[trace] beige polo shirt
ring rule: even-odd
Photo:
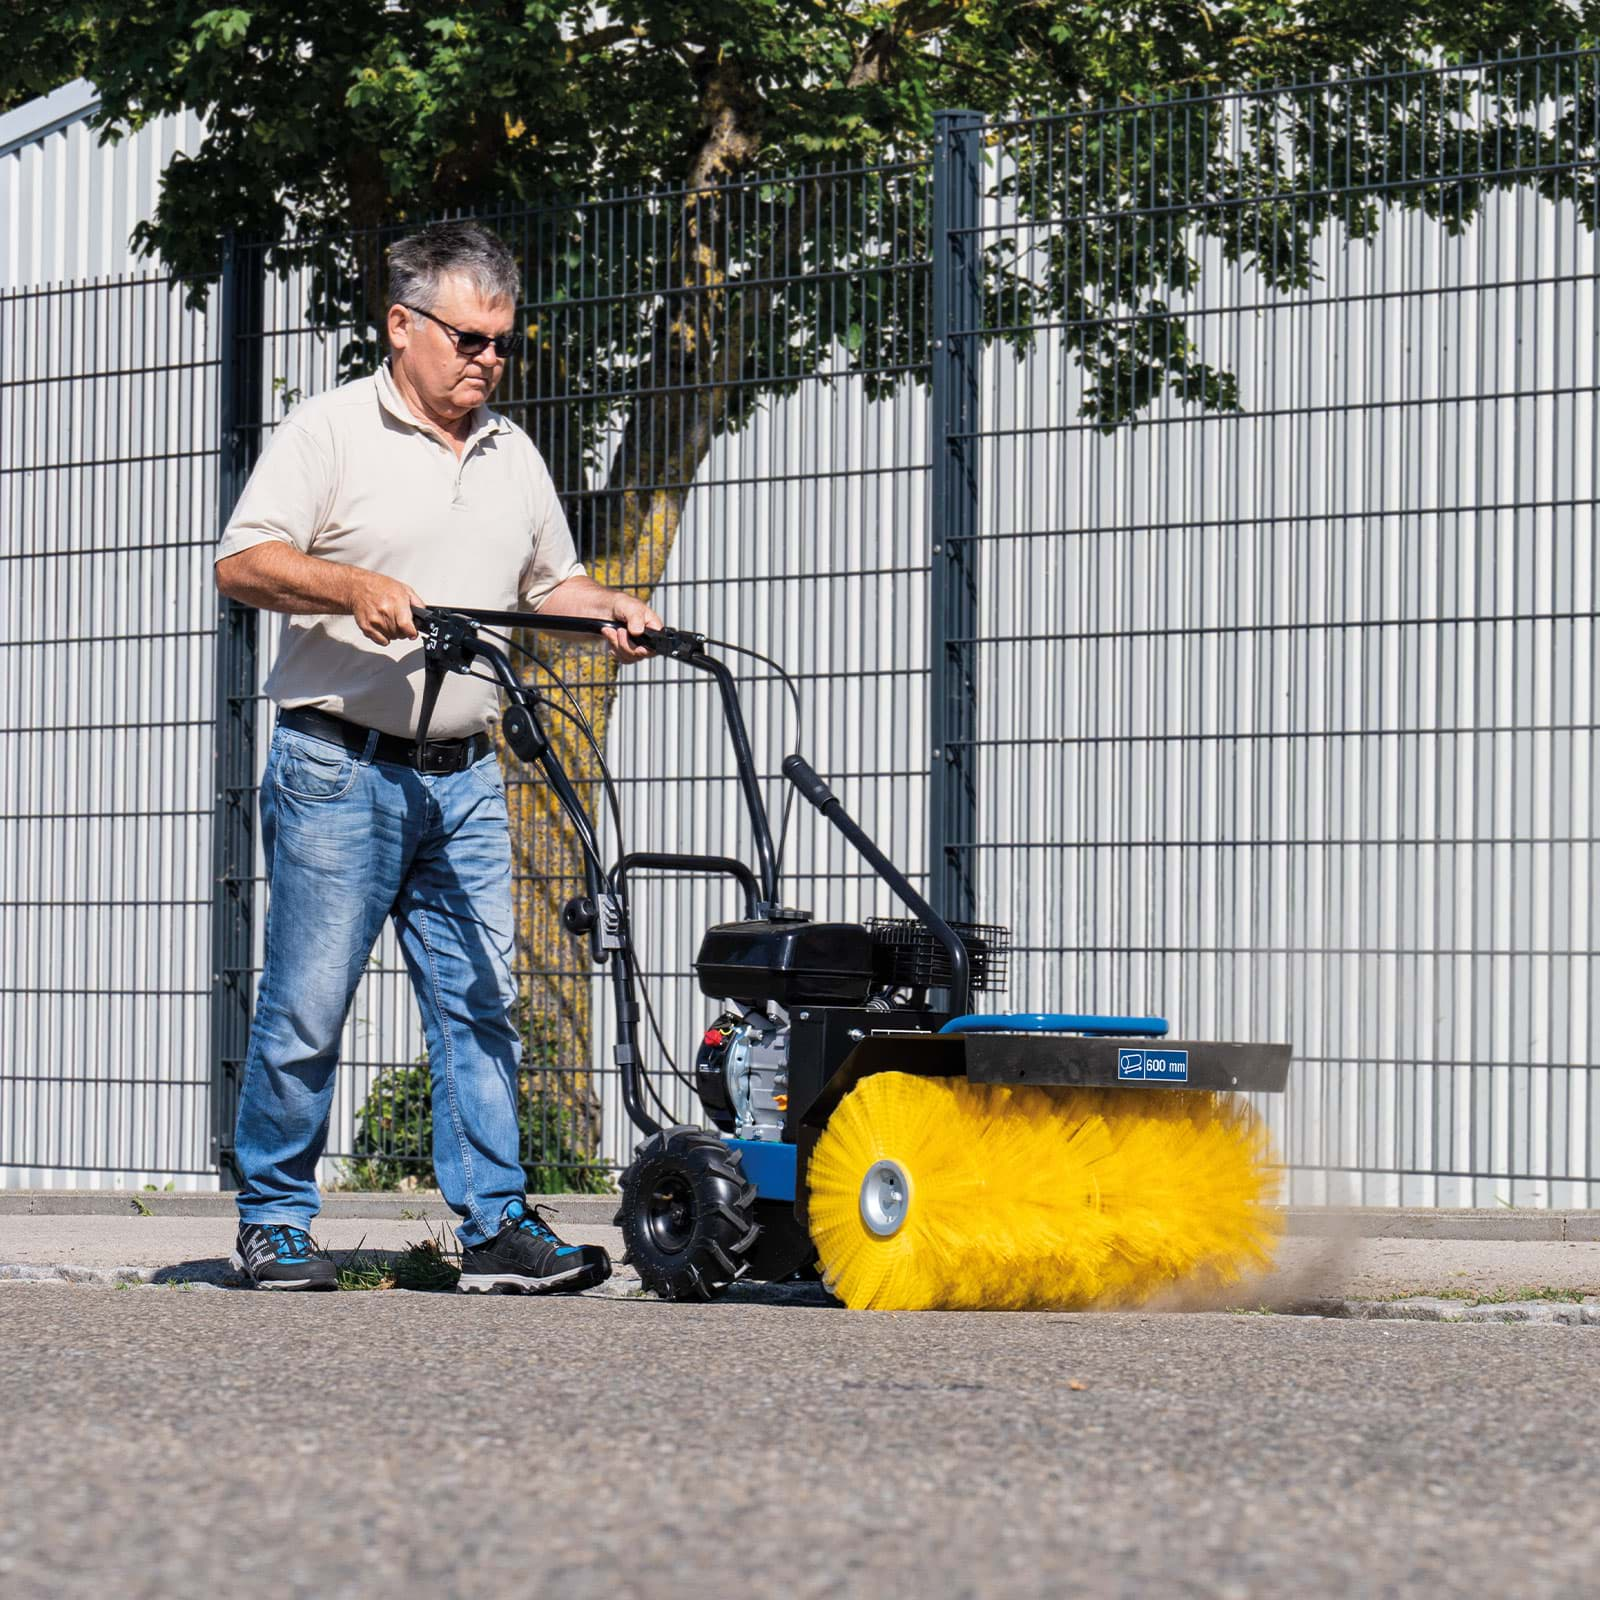
[[[269,540],[280,540],[314,557],[361,567],[406,582],[430,605],[536,611],[559,582],[583,572],[547,469],[528,436],[486,405],[474,412],[472,432],[459,460],[443,435],[411,413],[385,365],[378,373],[304,402],[280,424],[256,467],[216,548],[217,561]],[[285,615],[266,693],[283,708],[312,706],[386,733],[414,736],[424,679],[420,642],[403,639],[381,647],[366,638],[350,615]],[[498,691],[487,682],[454,673],[446,677],[430,727],[430,737],[457,737],[483,729],[498,716]]]

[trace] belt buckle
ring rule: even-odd
[[[433,775],[445,775],[455,772],[459,767],[457,752],[441,742],[430,742],[424,746],[421,767],[423,773]]]

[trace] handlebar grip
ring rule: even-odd
[[[785,757],[782,763],[782,772],[810,803],[819,810],[836,801],[836,797],[828,786],[802,756],[796,753]]]
[[[659,630],[647,629],[632,637],[638,639],[659,655],[678,658],[683,658],[696,654],[704,640],[703,636],[682,630],[668,627]]]

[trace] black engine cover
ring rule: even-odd
[[[705,934],[694,966],[704,995],[758,1007],[771,999],[786,1007],[795,1004],[856,1006],[865,1003],[874,982],[872,941],[867,929],[860,924],[754,920],[712,926]]]

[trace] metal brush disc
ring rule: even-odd
[[[903,1225],[909,1210],[911,1191],[910,1177],[899,1164],[890,1159],[879,1159],[870,1167],[862,1183],[859,1201],[860,1216],[868,1230],[879,1237],[892,1237]]]

